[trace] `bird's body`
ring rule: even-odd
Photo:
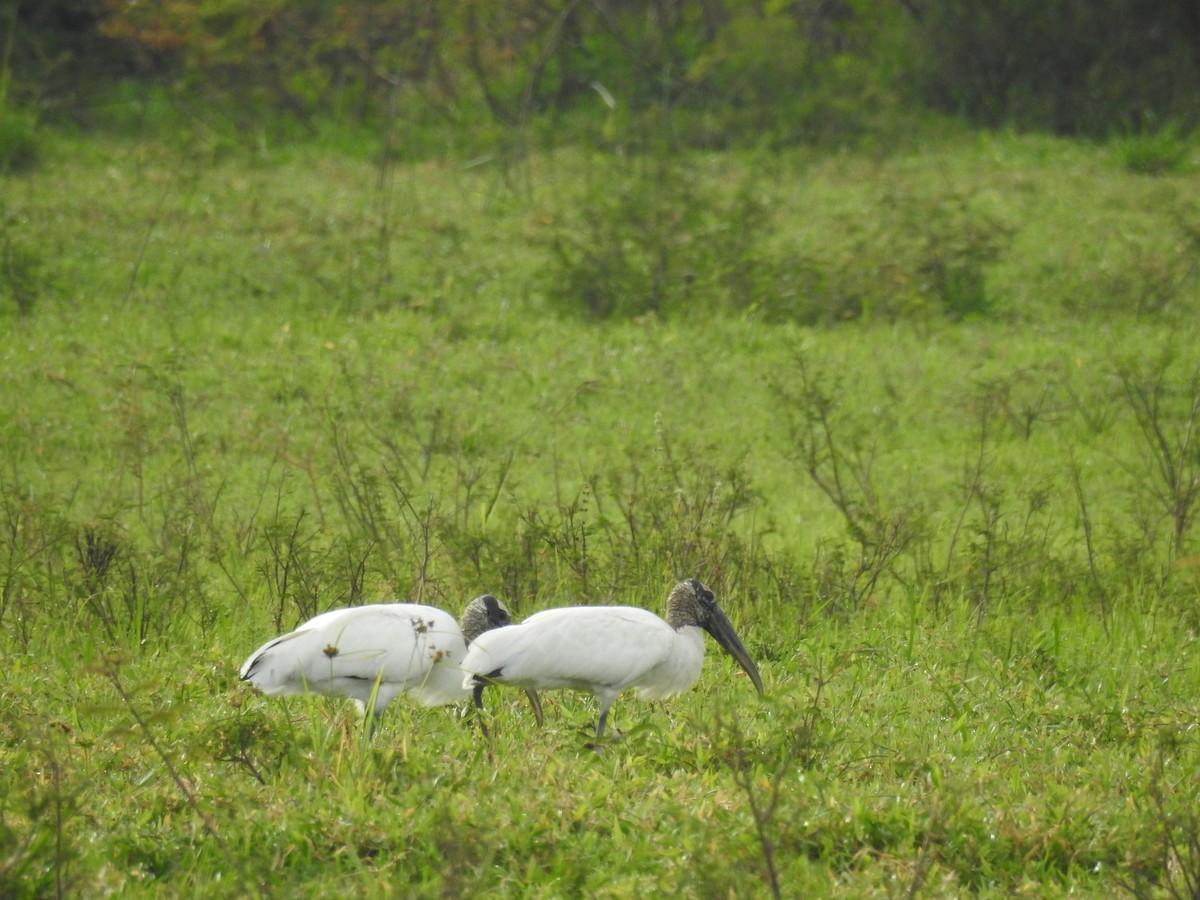
[[[689,688],[700,672],[704,653],[703,637],[698,628],[689,626],[676,633],[662,618],[646,610],[629,605],[554,608],[533,615],[505,641],[480,643],[474,655],[469,652],[463,668],[483,674],[501,669],[502,676],[492,679],[510,686],[555,689],[597,690],[615,695],[630,687],[637,687],[639,698],[664,698]],[[596,653],[597,644],[603,642],[604,652]],[[553,635],[552,645],[546,638]]]
[[[628,606],[585,606],[558,608],[537,613],[519,625],[482,634],[472,644],[462,664],[464,688],[473,688],[478,705],[485,685],[494,683],[534,689],[572,689],[589,691],[597,696],[600,710],[597,737],[602,736],[608,709],[621,692],[631,687],[641,699],[664,698],[691,688],[701,672],[705,649],[703,630],[707,630],[737,659],[761,693],[762,687],[758,672],[711,593],[695,579],[679,583],[670,594],[667,621],[646,610]]]
[[[463,687],[459,665],[466,653],[468,640],[489,629],[509,624],[507,609],[489,594],[472,601],[464,612],[462,628],[450,614],[434,607],[410,603],[378,604],[334,610],[312,618],[293,631],[269,642],[253,653],[241,667],[240,676],[269,696],[309,692],[350,698],[364,712],[369,706],[378,717],[394,698],[405,692],[422,705],[431,706],[456,702],[470,695],[470,690]]]

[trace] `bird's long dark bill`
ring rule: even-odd
[[[731,624],[720,609],[714,606],[711,610],[710,622],[707,629],[717,642],[735,659],[750,678],[761,695],[764,691],[760,675],[756,666],[745,649]]]

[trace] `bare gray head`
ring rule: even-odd
[[[511,621],[507,607],[493,595],[486,594],[472,600],[464,610],[460,622],[460,627],[467,644],[471,643],[481,634],[491,629],[509,625]]]
[[[669,597],[666,620],[669,625],[677,630],[686,626],[698,626],[709,632],[720,645],[732,656],[751,679],[760,694],[764,690],[759,672],[741,642],[733,627],[717,603],[712,592],[695,578],[680,582],[673,588]]]

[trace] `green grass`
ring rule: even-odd
[[[893,156],[698,156],[673,160],[695,183],[650,217],[664,230],[639,238],[655,253],[632,254],[627,220],[581,232],[582,214],[626,215],[601,197],[639,164],[571,150],[502,165],[448,160],[387,168],[310,145],[256,150],[54,137],[31,172],[3,176],[3,239],[20,265],[0,271],[0,459],[0,894],[163,895],[770,896],[773,878],[784,896],[1191,895],[1200,870],[1196,532],[1198,382],[1195,171],[1184,164],[1145,179],[1102,148],[1032,137],[966,135]],[[764,697],[715,649],[695,690],[659,704],[620,698],[611,722],[625,736],[590,750],[593,701],[569,694],[547,696],[547,727],[536,732],[520,693],[489,692],[495,756],[455,710],[393,705],[373,740],[363,740],[350,706],[319,698],[263,699],[236,681],[237,665],[263,640],[315,612],[345,603],[411,598],[453,609],[487,589],[520,615],[581,600],[661,607],[674,579],[695,575],[714,588],[764,675]],[[664,260],[666,307],[614,320],[569,312],[556,292],[592,258],[555,258],[554,243],[588,234],[627,256],[625,288],[645,282],[644,259]],[[739,236],[689,209],[708,202],[765,216]]]

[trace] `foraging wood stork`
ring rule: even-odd
[[[469,642],[484,632],[510,624],[508,609],[490,593],[472,600],[464,610],[460,626],[450,614],[434,607],[410,603],[378,604],[334,610],[316,616],[289,633],[269,641],[252,654],[240,668],[240,677],[270,696],[309,692],[351,698],[362,713],[372,707],[376,720],[395,697],[406,692],[425,707],[451,703],[470,696],[470,690],[463,687],[460,666]],[[530,701],[540,726],[541,712],[539,699],[530,691]]]
[[[528,690],[564,688],[589,691],[598,698],[599,715],[595,737],[602,738],[609,708],[619,693],[633,687],[639,699],[663,698],[689,689],[700,675],[705,649],[702,630],[709,632],[749,676],[759,693],[764,692],[759,672],[711,592],[696,578],[677,583],[668,597],[666,620],[644,609],[626,606],[584,606],[550,609],[531,616],[521,624],[481,634],[471,645],[461,666],[465,675],[462,686],[473,691],[476,706],[482,708],[482,690],[491,683],[515,686]]]

